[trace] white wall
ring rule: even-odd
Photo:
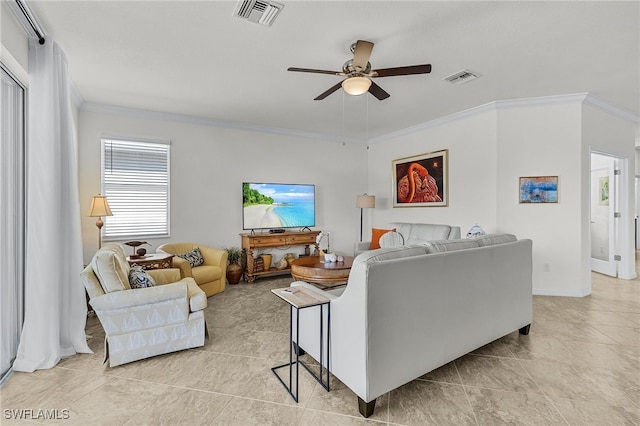
[[[496,143],[496,114],[493,110],[457,120],[385,141],[371,144],[369,150],[368,164],[369,170],[369,184],[368,193],[376,196],[376,208],[368,211],[370,219],[364,233],[364,240],[370,239],[370,227],[385,228],[389,222],[414,222],[459,225],[464,236],[475,223],[481,225],[488,233],[497,232],[496,208],[497,166]],[[448,149],[449,207],[393,207],[392,190],[392,160],[441,150]]]
[[[346,144],[187,123],[160,118],[144,118],[83,110],[80,114],[79,143],[79,180],[83,227],[84,260],[88,261],[97,248],[97,230],[94,219],[86,216],[92,196],[100,193],[100,138],[106,135],[171,141],[171,241],[191,241],[218,247],[240,245],[239,235],[242,231],[241,205],[241,182],[246,181],[260,181],[290,183],[310,183],[316,185],[316,230],[331,231],[331,248],[338,253],[352,255],[354,243],[358,237],[359,221],[359,210],[355,208],[356,194],[365,192],[367,184],[366,149],[364,145]],[[286,252],[301,253],[304,247],[294,247],[288,250],[273,252],[275,262]],[[147,249],[151,251],[170,239],[152,239]]]
[[[11,10],[3,0],[0,5],[0,40],[1,44],[0,53],[0,59],[3,63],[24,85],[28,85],[28,39],[24,31]]]
[[[535,294],[583,296],[591,293],[591,280],[589,248],[589,146],[596,144],[633,155],[635,140],[635,124],[583,103],[586,95],[542,99],[498,102],[492,107],[477,108],[477,112],[463,112],[450,119],[442,119],[413,132],[372,144],[369,151],[369,194],[376,195],[377,207],[368,212],[369,226],[382,227],[393,221],[442,223],[461,226],[463,236],[473,224],[478,223],[488,232],[506,232],[533,240],[533,285]],[[449,206],[437,208],[392,208],[391,196],[392,180],[391,161],[396,159],[443,149],[449,149]],[[519,204],[519,176],[559,176],[559,202],[555,204]],[[627,246],[624,250],[628,257],[634,254]]]
[[[317,192],[317,229],[332,231],[332,248],[340,253],[351,254],[353,243],[359,239],[359,211],[355,207],[355,195],[366,192],[376,196],[376,208],[365,210],[364,240],[369,239],[371,227],[385,227],[391,221],[442,223],[460,226],[463,236],[476,222],[488,232],[509,232],[534,241],[533,269],[534,294],[584,296],[591,292],[589,228],[590,149],[597,145],[629,156],[631,172],[635,167],[635,124],[583,103],[584,97],[569,97],[561,101],[502,103],[424,126],[418,130],[373,143],[368,147],[194,124],[171,120],[135,117],[83,110],[80,115],[80,192],[83,212],[87,211],[91,197],[100,192],[100,137],[104,135],[172,140],[171,241],[192,240],[216,246],[238,245],[241,228],[240,182],[250,180],[315,183]],[[392,208],[392,160],[442,149],[449,149],[449,207]],[[555,204],[518,204],[518,177],[559,175],[559,202]],[[97,245],[97,231],[93,218],[83,217],[84,259],[89,260]],[[633,217],[634,195],[630,192],[629,224]],[[152,251],[167,239],[150,240]],[[625,253],[632,257],[632,247],[624,247]],[[273,253],[277,260],[285,251]],[[287,251],[301,252],[301,247]]]
[[[581,203],[581,102],[571,102],[558,104],[537,105],[501,109],[498,114],[499,197],[498,218],[500,231],[513,233],[520,238],[529,238],[533,240],[533,281],[535,294],[582,296],[590,293],[590,278],[585,280],[581,254],[582,240],[589,235],[582,232],[581,217],[589,211],[583,211]],[[558,204],[519,204],[519,176],[559,176]]]

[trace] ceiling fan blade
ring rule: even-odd
[[[419,65],[398,67],[381,69],[375,70],[371,73],[377,73],[376,77],[400,76],[401,75],[426,74],[431,72],[431,64],[425,64],[423,65]]]
[[[353,67],[357,69],[359,68],[361,71],[366,69],[374,44],[368,41],[358,40],[354,51]]]
[[[342,82],[340,82],[338,83],[327,90],[321,94],[317,96],[314,100],[322,100],[339,89],[340,89]]]
[[[296,72],[317,73],[323,74],[338,75],[342,75],[342,73],[337,71],[321,70],[313,69],[301,68],[291,67],[286,70]]]
[[[388,93],[379,86],[374,82],[372,81],[368,91],[379,100],[383,100],[388,98],[391,95]]]

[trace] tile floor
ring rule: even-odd
[[[102,363],[104,333],[95,316],[88,319],[87,332],[94,355],[77,355],[64,360],[54,368],[29,374],[15,373],[0,392],[3,426],[21,422],[6,418],[4,409],[68,409],[69,419],[49,422],[64,425],[253,424],[312,424],[493,425],[502,424],[525,425],[640,425],[640,280],[626,281],[593,274],[593,295],[584,298],[534,297],[534,321],[529,336],[521,336],[515,332],[423,376],[379,398],[373,416],[366,420],[358,414],[356,395],[334,378],[329,394],[304,371],[300,373],[300,404],[295,404],[272,374],[270,368],[288,359],[288,311],[286,305],[268,290],[289,285],[290,278],[260,279],[254,283],[229,286],[226,292],[210,298],[206,314],[210,335],[204,347],[161,356],[114,368],[105,367]]]

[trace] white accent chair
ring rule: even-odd
[[[105,361],[112,367],[149,357],[204,345],[204,339],[207,332],[203,310],[207,305],[207,297],[191,277],[180,279],[180,271],[175,268],[146,271],[155,279],[157,286],[131,289],[129,281],[129,265],[126,259],[124,248],[121,244],[111,243],[105,245],[97,251],[89,265],[82,271],[81,276],[90,299],[90,303],[105,330]]]

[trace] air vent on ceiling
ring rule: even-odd
[[[283,8],[284,5],[270,1],[258,0],[240,0],[236,6],[233,16],[248,20],[255,23],[266,26],[271,26],[273,22]]]
[[[451,83],[458,84],[464,83],[475,79],[479,77],[480,75],[476,73],[466,70],[461,71],[449,76],[443,79]]]

